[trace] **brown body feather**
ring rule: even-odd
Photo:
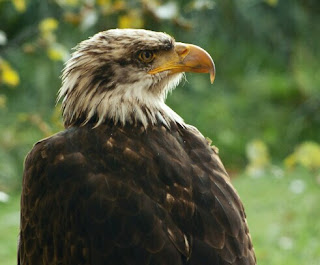
[[[181,264],[198,265],[256,264],[254,253],[242,204],[216,152],[196,129],[190,126],[185,127],[172,123],[170,130],[162,125],[151,126],[146,129],[141,126],[127,125],[123,127],[105,124],[93,129],[90,124],[77,128],[70,128],[36,144],[26,158],[21,203],[21,228],[18,258],[18,264],[23,265],[54,264],[73,265],[77,264],[106,265],[177,265]]]

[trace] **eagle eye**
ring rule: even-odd
[[[138,56],[138,57],[141,61],[145,63],[149,63],[154,60],[155,56],[155,53],[153,51],[145,50],[146,51],[141,51]]]

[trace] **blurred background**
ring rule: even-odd
[[[63,129],[59,104],[56,105],[56,95],[61,83],[60,77],[64,62],[69,58],[71,50],[76,44],[100,31],[112,28],[142,28],[165,32],[175,37],[177,41],[193,43],[207,50],[213,57],[217,70],[215,83],[210,86],[209,75],[187,74],[187,81],[182,83],[168,98],[167,103],[189,123],[194,125],[219,148],[221,157],[244,203],[259,265],[277,265],[320,264],[320,59],[320,1],[314,0],[176,0],[128,0],[0,0],[0,260],[3,265],[15,264],[19,222],[19,205],[24,157],[36,141]]]

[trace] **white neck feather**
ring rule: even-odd
[[[78,81],[79,75],[73,74],[73,76],[65,79],[59,93],[58,99],[63,98],[62,104],[64,121],[67,127],[73,124],[81,117],[85,117],[81,125],[87,124],[93,117],[97,117],[97,121],[93,127],[96,127],[111,119],[116,124],[141,124],[146,128],[150,125],[154,125],[158,123],[163,123],[166,127],[170,127],[170,123],[174,122],[184,126],[184,120],[169,107],[165,104],[165,100],[168,93],[178,85],[183,75],[179,74],[165,77],[161,77],[162,82],[153,78],[143,78],[129,86],[127,83],[119,84],[113,89],[105,91],[101,93],[96,93],[98,89],[102,89],[98,85],[86,93],[84,92],[89,84],[81,81],[86,79],[82,77],[80,82]],[[161,92],[156,92],[150,88],[158,86],[165,86],[157,89]],[[72,90],[72,96],[69,95]]]

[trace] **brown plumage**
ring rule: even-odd
[[[143,87],[147,97],[153,97],[147,93],[160,94],[157,105],[148,105],[152,100],[143,102],[139,101],[142,112],[137,114],[137,106],[128,108],[128,101],[122,96],[122,111],[126,114],[125,118],[107,115],[101,120],[101,113],[97,109],[92,111],[93,115],[86,114],[87,106],[79,110],[80,106],[74,108],[78,113],[72,114],[68,101],[71,92],[81,93],[91,87],[78,86],[82,81],[79,76],[77,82],[71,82],[66,76],[74,74],[74,63],[78,56],[89,56],[80,47],[66,67],[64,83],[65,87],[62,91],[65,124],[68,128],[64,131],[38,142],[26,157],[21,200],[21,223],[18,256],[18,264],[29,265],[47,264],[138,265],[199,265],[256,264],[254,253],[243,207],[239,197],[233,187],[216,151],[196,128],[185,124],[180,117],[171,110],[160,107],[167,91],[158,91],[159,88],[170,89],[167,84],[178,77],[168,68],[157,72],[157,55],[151,62],[150,68],[129,62],[131,70],[135,67],[147,76],[153,75],[153,83],[146,86],[130,77],[124,83],[128,84],[127,89],[140,89],[137,84]],[[118,30],[101,33],[108,39],[120,33],[121,38],[128,39],[137,34],[145,34],[157,49],[151,51],[166,57],[174,48],[179,56],[183,53],[185,65],[191,52],[180,52],[173,39],[164,34],[137,30]],[[109,83],[102,92],[103,87],[94,88],[111,97],[121,92],[123,88]],[[145,46],[148,40],[139,40],[143,46],[133,53],[152,49]],[[212,73],[206,62],[201,71]],[[98,83],[107,77],[92,76]],[[158,86],[157,91],[148,92],[151,86]],[[159,111],[159,115],[148,114],[147,111]],[[204,55],[203,51],[197,50],[200,57]],[[156,37],[163,45],[157,46]],[[107,64],[112,64],[116,60],[110,60]],[[117,71],[117,66],[113,65],[113,71]],[[164,43],[171,43],[169,49]],[[106,68],[104,72],[108,72],[111,68]],[[110,75],[108,83],[114,77]],[[199,73],[199,62],[196,69]],[[166,87],[160,85],[163,81]],[[109,45],[114,48],[110,40]]]

